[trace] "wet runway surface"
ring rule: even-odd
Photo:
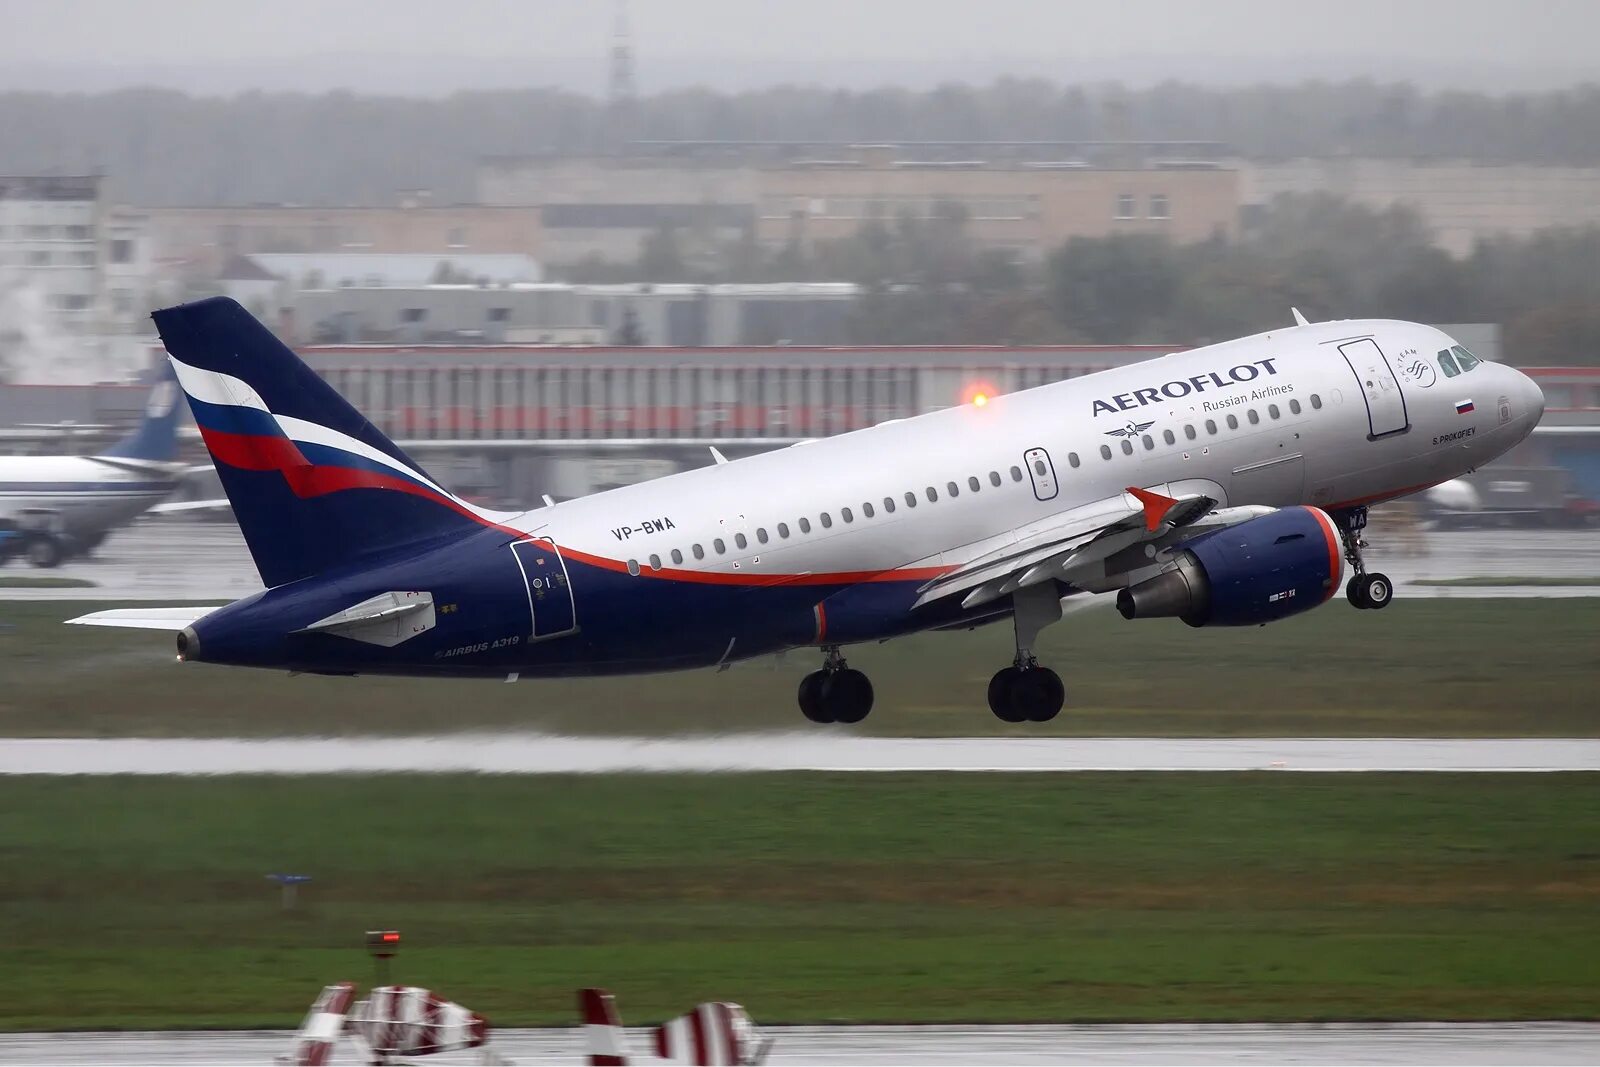
[[[1529,1024],[1134,1025],[1072,1026],[772,1027],[763,1032],[777,1038],[770,1064],[1140,1064],[1163,1063],[1218,1064],[1590,1064],[1600,1061],[1600,1023],[1533,1023]],[[289,1050],[292,1037],[287,1031],[177,1034],[0,1034],[0,1061],[18,1064],[266,1064]],[[499,1055],[517,1064],[575,1064],[583,1062],[582,1034],[576,1029],[498,1031],[490,1043]],[[461,1053],[438,1056],[438,1063],[476,1063],[475,1054]],[[351,1047],[342,1045],[334,1054],[333,1063],[355,1063]],[[642,1032],[630,1033],[633,1048],[646,1048]]]
[[[96,583],[96,587],[48,590],[0,588],[0,599],[223,602],[259,592],[260,584],[241,535],[233,524],[170,521],[146,522],[114,534],[93,559],[72,561],[56,570],[42,571],[14,563],[0,570],[0,576],[43,576],[77,578]],[[1544,578],[1600,578],[1600,530],[1486,530],[1424,531],[1398,536],[1375,530],[1367,556],[1370,568],[1387,572],[1396,583],[1399,597],[1600,596],[1600,586],[1562,586],[1475,588],[1414,586],[1414,580],[1515,575]]]
[[[961,772],[1223,771],[1346,772],[1539,772],[1600,770],[1600,739],[1230,738],[898,738],[819,736],[815,731],[697,738],[579,738],[529,733],[465,734],[426,738],[148,739],[0,739],[0,775],[149,775],[379,773],[383,772],[549,774],[557,773],[815,771],[854,772],[956,771]]]

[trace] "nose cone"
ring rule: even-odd
[[[1530,430],[1540,422],[1545,409],[1545,398],[1541,388],[1534,379],[1527,375],[1518,372],[1524,394],[1524,403],[1527,414],[1528,426]]]

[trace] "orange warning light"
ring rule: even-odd
[[[962,391],[962,402],[977,407],[985,407],[996,394],[996,390],[988,383],[983,381],[975,381],[967,384]]]

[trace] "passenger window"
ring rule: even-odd
[[[657,554],[651,554],[649,558],[649,562],[652,570],[660,570],[662,565],[661,557]]]
[[[832,524],[832,519],[830,513],[824,512],[819,516],[821,525],[825,529],[831,528]]]
[[[913,508],[917,506],[917,500],[916,495],[912,492],[905,492],[904,497],[907,508]]]
[[[1438,353],[1438,360],[1443,371],[1446,377],[1453,377],[1460,373],[1460,368],[1457,366],[1451,350],[1443,350]]]
[[[1121,442],[1121,449],[1124,454],[1130,456],[1133,454],[1134,450],[1131,440],[1124,438]]]
[[[705,557],[705,553],[701,545],[697,543],[692,545],[692,554],[696,560],[703,560]]]
[[[806,534],[810,533],[812,528],[808,518],[803,517],[798,520],[798,525],[801,532]]]
[[[1071,451],[1068,456],[1069,464],[1071,468],[1078,468],[1080,465],[1080,459],[1077,453]]]
[[[862,505],[863,516],[869,519],[874,517],[875,513],[873,506],[870,502],[867,502]]]
[[[1014,482],[1021,482],[1023,478],[1023,473],[1018,466],[1012,466],[1010,469],[1010,473],[1011,477]]]
[[[671,552],[671,556],[672,562],[676,565],[681,565],[684,560],[681,550],[673,549]]]
[[[789,529],[786,523],[781,522],[777,524],[777,531],[780,539],[787,539],[790,534]]]
[[[1210,435],[1214,435],[1219,431],[1215,420],[1207,419],[1205,423],[1206,432]]]
[[[717,554],[725,554],[726,550],[725,542],[720,538],[718,538],[713,540],[713,547]]]
[[[884,512],[892,514],[896,510],[896,506],[893,497],[885,497],[883,501]]]
[[[1041,477],[1047,476],[1047,469],[1043,459],[1035,459],[1033,463],[1034,472]]]
[[[1147,434],[1142,436],[1142,441],[1143,445],[1146,450],[1152,450],[1154,447],[1154,443],[1153,438]]]
[[[936,502],[938,498],[936,489],[931,486],[926,488],[925,492],[927,499],[931,502]]]
[[[978,492],[980,489],[980,483],[977,477],[971,476],[968,480],[969,487],[972,492]]]
[[[1467,372],[1476,367],[1481,361],[1462,346],[1456,345],[1450,350],[1455,354],[1457,362],[1462,372]]]
[[[746,536],[741,532],[735,534],[735,545],[740,549],[747,549],[748,543]]]
[[[1235,430],[1239,428],[1239,423],[1237,417],[1230,413],[1226,418],[1227,427],[1231,430]]]
[[[1104,460],[1110,460],[1112,457],[1112,451],[1108,445],[1102,445],[1100,448],[1100,453]]]
[[[1299,415],[1302,411],[1302,407],[1297,399],[1292,399],[1289,403],[1290,412],[1295,415]]]
[[[757,539],[759,543],[764,544],[768,543],[769,539],[767,531],[763,528],[757,528],[756,533]]]
[[[627,562],[627,568],[630,575],[637,576],[641,573],[638,561],[635,559],[629,559]]]
[[[1192,424],[1186,424],[1184,427],[1184,431],[1186,439],[1191,441],[1197,439],[1197,432],[1195,428]]]
[[[959,495],[959,488],[955,482],[952,481],[947,483],[947,494],[953,499]]]
[[[1170,445],[1175,444],[1176,439],[1174,433],[1169,429],[1163,431],[1163,439],[1165,444]]]
[[[1002,486],[1002,478],[998,471],[991,471],[989,474],[989,479],[992,486],[997,487]]]
[[[1274,403],[1270,403],[1268,409],[1270,418],[1275,420],[1280,418],[1280,408]]]
[[[1312,394],[1310,400],[1312,408],[1316,410],[1320,410],[1322,406],[1322,402],[1319,394]]]
[[[847,524],[853,522],[853,515],[852,510],[848,507],[843,507],[841,510],[841,516],[843,521]]]

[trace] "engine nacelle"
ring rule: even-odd
[[[1124,618],[1178,617],[1192,627],[1261,625],[1297,614],[1326,602],[1338,588],[1342,573],[1342,545],[1336,525],[1326,513],[1314,507],[1291,507],[1201,536],[1185,544],[1170,570],[1119,593],[1117,607]]]

